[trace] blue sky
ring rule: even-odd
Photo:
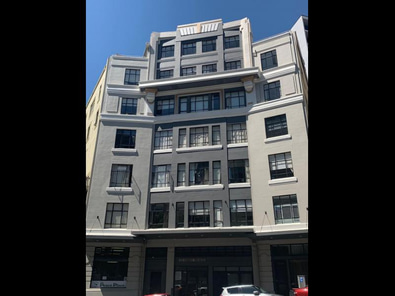
[[[151,33],[156,32],[175,31],[178,25],[210,20],[215,19],[221,19],[225,22],[237,20],[247,17],[250,19],[254,42],[282,32],[289,30],[301,15],[308,15],[308,0],[193,0],[86,0],[86,101],[87,103],[109,56],[116,54],[135,56],[143,56],[146,42],[149,42]]]

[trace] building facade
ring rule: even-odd
[[[174,32],[153,32],[142,57],[114,55],[108,59],[102,85],[103,100],[98,119],[98,131],[95,145],[86,148],[93,155],[86,215],[86,295],[139,296],[159,292],[180,296],[218,296],[223,286],[247,283],[253,283],[273,292],[288,295],[289,288],[298,286],[298,274],[308,281],[308,129],[306,77],[299,44],[295,31],[291,30],[253,43],[250,20],[244,19],[225,23],[220,19],[178,26]]]

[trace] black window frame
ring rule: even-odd
[[[157,75],[156,79],[161,79],[172,78],[174,75],[174,71],[173,69],[169,69],[163,70],[158,69],[157,71]]]
[[[278,63],[276,51],[275,49],[270,51],[262,53],[260,56],[261,62],[262,71],[273,68],[278,67]]]
[[[124,84],[125,85],[138,85],[140,80],[140,69],[125,69]]]
[[[160,116],[173,115],[175,110],[175,100],[174,96],[167,96],[165,97],[157,97],[155,100],[155,108],[154,112],[155,116]],[[169,107],[167,108],[162,108],[164,107]]]
[[[148,228],[168,228],[169,212],[169,203],[156,203],[154,204],[150,204],[149,219]]]
[[[208,201],[189,201],[188,204],[188,227],[209,227],[210,225],[210,202]],[[202,203],[202,207],[196,207]],[[199,211],[201,208],[201,214]]]
[[[104,228],[127,228],[128,212],[129,207],[129,203],[107,203],[106,208],[106,212],[105,219]],[[116,217],[119,217],[116,213],[120,213],[120,221],[116,223]],[[119,210],[119,206],[121,207]]]
[[[190,186],[197,185],[209,185],[210,183],[210,172],[209,174],[210,166],[210,162],[208,161],[204,161],[200,162],[190,162],[189,164],[188,177],[188,181]]]
[[[227,109],[242,108],[246,106],[246,96],[245,89],[243,88],[236,88],[232,89],[226,89],[225,92],[224,97],[225,95],[225,108]],[[233,98],[238,98],[238,104],[234,104],[233,106]]]
[[[279,80],[265,84],[264,85],[263,87],[264,91],[264,101],[269,101],[281,98],[281,84]]]
[[[266,138],[270,138],[288,134],[288,131],[286,114],[282,114],[274,116],[265,118],[265,124]]]
[[[236,60],[238,61],[229,61],[224,63],[224,70],[227,71],[231,70],[240,69],[241,67],[241,60]]]
[[[291,152],[286,152],[268,155],[270,174],[271,179],[278,179],[282,178],[293,177],[294,176],[294,172],[292,160],[292,156]]]
[[[202,42],[202,52],[207,52],[216,51],[216,44],[217,38],[215,37],[210,37],[212,38],[203,39]]]
[[[185,55],[196,54],[196,41],[183,41],[181,44],[181,55],[183,56]]]
[[[136,140],[136,130],[122,129],[117,129],[116,132],[116,136],[114,148],[134,149],[135,148]]]
[[[237,159],[233,160],[228,160],[228,182],[231,183],[250,183],[251,178],[249,168],[249,159]]]
[[[187,67],[182,67],[181,70],[181,76],[192,76],[197,74],[196,71],[196,66],[191,66]]]
[[[296,223],[300,222],[300,218],[297,199],[297,194],[289,194],[287,195],[283,195],[273,196],[273,208],[274,212],[275,224],[279,224]],[[290,218],[284,218],[284,216],[288,216]]]
[[[138,99],[136,98],[121,97],[121,114],[132,115],[136,115],[137,113],[137,109]]]
[[[248,135],[247,131],[246,122],[236,122],[234,123],[227,123],[227,144],[248,143]]]
[[[185,223],[184,218],[185,220],[185,209],[184,211],[185,206],[184,202],[176,202],[176,212],[175,227],[178,228],[184,227]]]
[[[240,47],[240,37],[239,35],[236,35],[232,36],[228,36],[224,37],[224,49],[235,48]]]
[[[202,74],[217,72],[217,64],[215,63],[211,64],[202,65]]]
[[[205,111],[220,110],[220,92],[215,92],[213,93],[208,93],[195,95],[191,95],[179,97],[179,107],[178,112],[179,114],[186,113],[204,112]],[[198,109],[199,103],[202,102],[203,108]]]
[[[133,165],[127,164],[112,164],[111,171],[110,179],[110,183],[109,187],[131,187],[132,179],[132,175]],[[121,179],[126,179],[121,182],[118,181],[119,176],[120,174]],[[123,166],[126,170],[121,169]],[[126,176],[122,176],[123,173]]]
[[[153,188],[170,187],[171,179],[170,181],[171,175],[170,177],[171,165],[169,164],[164,164],[162,165],[154,165],[152,168],[152,173],[151,188]],[[161,175],[164,174],[164,179],[161,183],[159,176]]]
[[[172,148],[173,136],[173,130],[171,129],[165,129],[167,130],[162,130],[158,131],[158,129],[155,133],[154,140],[154,150],[170,149]]]
[[[230,222],[231,226],[242,226],[253,225],[253,217],[252,200],[250,199],[239,199],[235,200],[229,200]]]

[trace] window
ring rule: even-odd
[[[116,134],[115,144],[115,148],[135,148],[136,130],[129,130],[121,129],[117,129]]]
[[[168,228],[169,205],[168,203],[167,203],[160,203],[156,204],[150,204],[149,221],[149,228]]]
[[[108,203],[107,206],[106,210],[105,223],[104,228],[126,228],[127,226],[128,210],[129,204],[127,203]]]
[[[138,85],[138,83],[140,80],[140,70],[138,69],[126,69],[125,71],[124,84],[127,85]]]
[[[137,98],[122,98],[121,110],[121,114],[123,114],[136,115],[137,109]]]
[[[174,97],[172,96],[168,97],[166,97],[156,98],[155,107],[155,115],[157,116],[170,115],[174,114],[174,105],[175,107],[174,101]]]
[[[218,126],[213,126],[212,129],[212,145],[220,145],[221,143],[220,128],[219,124]]]
[[[210,226],[210,216],[209,205],[209,201],[199,201],[195,202],[189,202],[188,222],[188,226],[191,227],[201,227]]]
[[[277,59],[276,50],[274,50],[264,53],[261,54],[261,62],[262,70],[265,70],[270,68],[277,67],[278,65]]]
[[[287,115],[283,114],[282,115],[272,116],[274,117],[265,118],[266,137],[269,138],[278,136],[288,134],[287,123],[286,116]]]
[[[176,227],[184,227],[184,202],[177,202],[176,205]]]
[[[216,51],[216,38],[210,38],[212,39],[208,39],[202,40],[202,52]]]
[[[132,169],[132,165],[113,164],[112,167],[111,172],[110,187],[131,187]]]
[[[182,49],[182,55],[196,54],[196,42],[194,41],[192,42],[182,42],[182,46],[181,51]]]
[[[239,60],[240,61],[235,61],[225,62],[225,70],[230,70],[237,69],[241,68],[241,61]]]
[[[189,168],[189,185],[205,185],[209,184],[209,162],[193,162],[195,163],[190,163]]]
[[[290,177],[294,176],[291,154],[290,152],[285,152],[287,153],[282,153],[271,155],[269,155],[269,162],[271,179],[276,179],[281,178]]]
[[[168,149],[172,148],[173,132],[170,128],[169,130],[165,130],[157,131],[155,132],[154,149]]]
[[[221,162],[219,161],[213,161],[213,184],[220,184],[221,182]]]
[[[102,283],[105,284],[105,282],[124,281],[127,276],[128,268],[129,248],[115,247],[96,247],[94,257],[92,269],[91,288],[97,288],[101,287]]]
[[[179,129],[179,133],[178,146],[179,148],[183,148],[187,147],[187,143],[186,139],[187,141],[186,134],[186,130],[185,128],[183,129]]]
[[[159,70],[158,68],[157,73],[157,79],[160,79],[169,78],[173,77],[173,73],[174,73],[173,69],[165,70]]]
[[[190,141],[189,145],[190,147],[205,146],[209,145],[209,134],[208,127],[200,127],[196,128],[191,128],[190,131]]]
[[[292,195],[273,196],[273,201],[275,220],[275,224],[292,223],[299,222],[299,214],[297,201],[296,194],[290,194]]]
[[[179,104],[179,113],[185,113],[198,112],[216,110],[220,110],[220,98],[219,93],[209,93],[211,94],[194,95],[190,96],[180,97]]]
[[[216,200],[213,202],[214,212],[214,227],[223,227],[223,218],[222,205],[222,201],[220,200]]]
[[[230,214],[231,226],[253,225],[252,200],[248,199],[246,200],[230,200]]]
[[[204,74],[206,73],[217,72],[217,64],[210,64],[206,65],[203,65],[202,68],[202,73]]]
[[[159,48],[159,60],[160,58],[169,57],[173,57],[174,55],[174,45],[172,45],[164,46],[163,43],[169,40],[163,40],[165,41],[161,41]]]
[[[240,89],[225,90],[225,94],[226,106],[227,109],[239,108],[247,106],[246,105],[245,90],[242,88]]]
[[[268,101],[276,99],[281,97],[280,81],[276,81],[276,82],[269,83],[264,85],[264,101]]]
[[[153,188],[160,187],[169,187],[170,185],[170,175],[171,165],[156,165],[158,166],[153,166],[152,179],[152,186]]]
[[[238,35],[234,36],[224,37],[224,45],[225,49],[239,47],[239,36]]]
[[[249,161],[248,159],[243,159],[241,160],[229,160],[228,162],[229,178],[229,183],[246,183],[250,182]]]
[[[186,167],[185,163],[181,163],[183,164],[178,164],[177,175],[177,186],[186,186]]]
[[[234,124],[228,123],[227,126],[227,143],[230,144],[241,143],[245,143],[249,140],[247,138],[247,134],[246,123],[244,122],[240,123],[232,123]]]
[[[192,66],[194,67],[187,67],[181,68],[181,76],[185,76],[196,75],[196,66]]]

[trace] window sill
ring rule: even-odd
[[[225,187],[224,186],[223,184],[216,184],[212,185],[201,185],[183,186],[175,187],[174,190],[176,192],[196,191],[213,190],[221,190]]]
[[[172,149],[170,148],[168,149],[157,149],[153,151],[154,154],[169,153],[173,152],[172,151]]]
[[[106,189],[107,193],[112,194],[116,194],[123,193],[127,194],[128,193],[132,194],[133,192],[133,188],[131,187],[107,187]]]
[[[194,147],[180,148],[176,148],[176,152],[179,153],[191,152],[202,151],[219,150],[220,150],[224,147],[221,145],[211,145],[209,146],[204,146]]]
[[[289,134],[287,134],[285,135],[278,136],[276,137],[267,138],[263,141],[266,143],[268,143],[284,140],[290,139],[293,137]]]
[[[229,186],[229,188],[250,188],[251,186],[251,184],[249,183],[230,183]]]
[[[299,180],[295,177],[289,177],[287,178],[282,178],[270,180],[268,182],[269,185],[283,183],[296,182]]]
[[[227,148],[231,148],[244,147],[248,147],[248,142],[244,142],[246,143],[239,143],[229,144],[228,143]]]
[[[155,188],[151,188],[150,191],[151,192],[170,192],[170,187],[153,187]]]
[[[112,148],[111,150],[114,155],[136,155],[137,153],[137,149],[120,148]]]

